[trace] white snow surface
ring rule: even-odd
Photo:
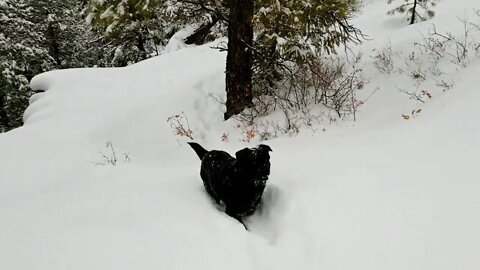
[[[371,62],[375,50],[390,42],[395,51],[407,54],[433,23],[440,29],[454,33],[461,33],[456,16],[473,16],[473,8],[480,8],[476,0],[441,1],[436,8],[436,17],[430,21],[407,27],[400,17],[387,16],[385,12],[393,7],[380,0],[364,1],[366,6],[355,22],[371,39],[355,50],[364,52],[364,69],[370,79],[362,94],[366,97],[375,92],[359,109],[358,119],[337,124],[320,123],[315,130],[303,129],[296,137],[283,136],[264,142],[274,148],[271,155],[272,171],[260,209],[246,221],[249,231],[215,205],[205,192],[199,174],[200,161],[183,137],[176,136],[166,118],[183,112],[187,117],[195,140],[208,149],[223,149],[232,154],[244,147],[256,146],[260,141],[243,142],[241,131],[234,120],[223,121],[223,107],[211,96],[223,96],[225,56],[208,45],[178,50],[125,68],[109,69],[81,69],[54,71],[33,78],[32,87],[47,91],[32,97],[31,104],[25,113],[25,126],[0,135],[0,269],[16,270],[99,269],[228,269],[423,270],[480,269],[480,172],[477,166],[480,159],[480,95],[479,86],[480,62],[474,58],[466,68],[446,62],[441,64],[456,83],[449,91],[429,89],[433,97],[424,104],[411,100],[395,87],[412,87],[411,77],[400,74],[387,75],[377,72]],[[117,166],[93,164],[103,161],[100,152],[112,156],[104,144],[112,141],[118,160]],[[401,116],[413,109],[423,109],[416,117],[405,121]],[[221,142],[222,133],[229,133],[229,142]],[[130,162],[124,161],[124,152],[130,157]]]

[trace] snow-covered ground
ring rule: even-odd
[[[386,11],[392,8],[382,0],[369,0],[355,22],[372,39],[354,50],[363,54],[362,64],[369,83],[360,91],[365,103],[359,109],[358,120],[334,124],[317,124],[316,132],[305,128],[295,137],[283,136],[265,142],[273,148],[271,175],[261,208],[247,221],[250,231],[218,209],[205,192],[200,178],[198,157],[184,142],[189,140],[175,135],[166,118],[181,113],[188,118],[194,139],[209,149],[223,149],[232,153],[246,146],[256,146],[258,139],[246,144],[235,120],[223,121],[222,106],[211,96],[223,95],[225,55],[206,46],[181,49],[126,68],[110,69],[81,69],[49,72],[35,77],[31,86],[47,91],[33,97],[25,115],[26,126],[0,135],[0,269],[16,270],[93,269],[260,269],[425,270],[480,270],[480,174],[478,166],[480,155],[479,58],[471,57],[465,67],[444,59],[437,65],[443,74],[429,75],[421,82],[415,81],[406,70],[410,67],[403,62],[434,23],[439,31],[453,33],[461,38],[463,30],[457,16],[480,24],[472,9],[480,7],[476,0],[441,1],[435,9],[437,16],[428,22],[407,26],[397,17],[386,16]],[[377,51],[391,43],[395,61],[395,71],[390,75],[378,72],[372,63]],[[397,88],[414,90],[417,85],[432,96],[421,103],[400,92]],[[100,151],[108,158],[113,158],[112,149],[104,147],[107,142],[112,142],[118,160],[117,165],[94,165],[105,161]],[[454,81],[449,90],[435,85],[438,80]],[[424,71],[430,67],[426,57],[420,55],[418,60]],[[228,134],[228,143],[221,140],[223,133]]]

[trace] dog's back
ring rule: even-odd
[[[233,179],[227,176],[232,175],[235,159],[226,152],[216,150],[208,151],[197,143],[189,142],[188,144],[191,146],[201,160],[201,166],[200,175],[203,181],[204,186],[209,195],[218,203],[231,193]]]
[[[217,202],[224,199],[231,191],[234,181],[231,176],[233,175],[234,171],[235,159],[226,152],[214,150],[207,153],[202,160],[201,165],[201,170],[200,174],[206,188],[211,194]]]

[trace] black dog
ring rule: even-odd
[[[270,147],[266,145],[259,145],[256,149],[245,148],[235,153],[236,159],[225,152],[216,150],[208,151],[198,144],[191,142],[189,144],[197,154],[201,160],[201,169],[200,174],[206,190],[218,204],[223,201],[226,207],[225,213],[237,219],[243,224],[242,217],[253,214],[260,202],[270,171],[270,160],[269,151],[272,151]]]

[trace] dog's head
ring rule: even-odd
[[[258,181],[264,184],[268,179],[270,172],[270,159],[269,152],[273,150],[269,146],[261,144],[256,148],[251,149],[249,148],[245,148],[237,152],[236,155],[237,161],[241,167],[245,169],[248,173],[252,175],[255,181]]]

